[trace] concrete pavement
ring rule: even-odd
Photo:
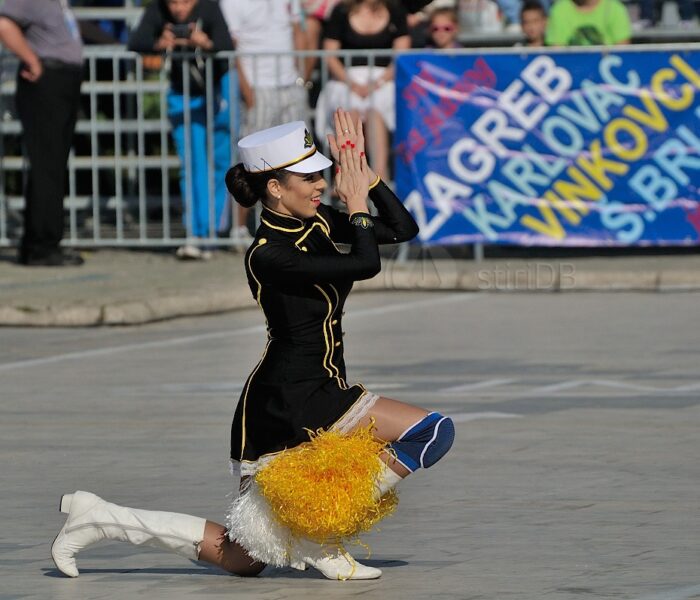
[[[373,553],[367,562],[384,570],[381,580],[333,582],[310,570],[268,569],[258,578],[242,579],[165,552],[121,543],[101,543],[78,555],[79,579],[64,578],[51,563],[49,548],[65,517],[57,512],[60,494],[87,488],[112,501],[141,508],[185,512],[220,522],[234,483],[228,473],[229,425],[241,388],[265,347],[264,320],[257,308],[206,317],[185,318],[135,327],[65,329],[5,328],[0,346],[0,454],[1,474],[0,600],[240,600],[695,600],[700,594],[700,511],[700,464],[698,460],[700,293],[485,294],[400,292],[351,294],[344,323],[348,377],[381,394],[453,416],[457,430],[455,445],[443,461],[401,483],[398,512],[366,539]],[[358,559],[367,551],[355,548]]]
[[[255,306],[245,279],[242,254],[220,251],[209,262],[179,262],[170,252],[115,250],[84,252],[86,264],[80,267],[44,268],[18,266],[12,252],[6,250],[0,254],[0,326],[63,326],[134,325],[176,317],[218,313]],[[478,292],[503,292],[680,291],[700,290],[700,255],[643,256],[604,258],[520,259],[474,261],[450,258],[443,249],[426,249],[421,259],[402,262],[386,258],[380,275],[355,287],[359,290],[456,290]]]

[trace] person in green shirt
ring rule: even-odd
[[[546,46],[558,46],[613,45],[629,43],[631,35],[631,28],[629,16],[626,8],[620,0],[557,0],[551,9],[546,34]]]

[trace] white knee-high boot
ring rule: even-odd
[[[62,496],[60,508],[61,512],[68,514],[68,518],[54,541],[51,549],[52,557],[58,569],[72,578],[79,575],[74,556],[81,550],[104,539],[129,542],[136,545],[146,545],[160,548],[194,560],[198,559],[199,545],[203,542],[206,519],[183,514],[135,509],[110,503],[91,493],[82,491]]]

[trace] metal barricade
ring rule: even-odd
[[[138,247],[176,246],[186,243],[211,246],[233,246],[242,244],[237,213],[230,205],[226,210],[228,225],[216,227],[215,189],[223,184],[216,175],[214,134],[222,93],[214,76],[214,61],[223,61],[229,74],[235,73],[235,60],[249,55],[256,73],[255,61],[272,55],[278,61],[288,55],[220,53],[213,57],[192,55],[181,60],[166,56],[147,58],[120,47],[86,47],[81,109],[68,165],[68,188],[65,200],[66,228],[64,244],[77,247],[121,246]],[[8,53],[0,53],[0,246],[14,246],[20,236],[24,203],[22,179],[26,166],[21,149],[21,129],[14,107],[16,60]],[[205,235],[195,235],[194,214],[198,200],[193,194],[193,179],[202,175],[193,171],[201,162],[201,156],[192,156],[192,125],[196,120],[206,131],[206,166],[208,229]],[[373,68],[380,56],[394,56],[390,51],[307,51],[294,53],[298,61],[316,59],[314,86],[324,91],[330,78],[328,56],[338,56],[348,68],[355,56],[366,56],[368,67]],[[228,119],[230,163],[237,163],[237,141],[242,131],[240,91],[235,75],[225,79],[228,89]],[[181,68],[183,86],[181,99],[184,142],[179,156],[175,147],[169,109],[174,93],[170,87],[169,69]],[[193,96],[192,66],[203,61],[206,93],[201,97]],[[315,121],[313,110],[307,104],[307,124]],[[318,139],[326,153],[329,149],[322,131]],[[152,60],[161,61],[160,69],[152,70]]]

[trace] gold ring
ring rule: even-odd
[[[347,134],[348,133],[351,131],[348,129],[343,129],[343,132]]]

